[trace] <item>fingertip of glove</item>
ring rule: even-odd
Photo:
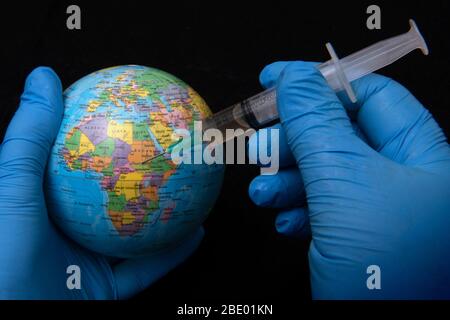
[[[292,225],[291,220],[286,217],[277,217],[275,223],[275,227],[277,232],[281,234],[285,234],[290,232],[289,231],[292,229]]]
[[[319,81],[323,82],[325,80],[320,72],[317,68],[317,63],[313,62],[298,61],[294,61],[286,65],[286,66],[283,70],[280,75],[280,88],[284,84],[295,82],[306,82]]]
[[[28,76],[26,82],[25,89],[31,89],[36,87],[49,86],[57,86],[59,90],[61,87],[61,83],[59,78],[52,68],[44,66],[41,66],[34,69]]]
[[[28,76],[25,83],[25,89],[21,99],[23,105],[26,106],[30,103],[38,103],[40,107],[52,112],[62,113],[63,108],[62,87],[61,81],[55,72],[50,67],[36,67]]]
[[[304,227],[306,222],[305,219],[305,214],[303,210],[299,208],[295,208],[295,209],[284,211],[279,214],[276,218],[275,223],[275,227],[278,233],[289,236],[292,236],[301,231]]]
[[[249,190],[249,195],[252,201],[258,206],[265,207],[269,206],[274,203],[277,196],[277,191],[279,188],[278,184],[279,180],[274,176],[270,176],[262,175],[257,177],[250,183]]]
[[[260,205],[261,201],[261,192],[259,183],[256,178],[253,180],[252,180],[249,186],[248,193],[250,198],[256,205]]]
[[[260,82],[263,87],[268,88],[275,86],[277,80],[283,70],[290,62],[284,61],[279,61],[270,64],[264,67],[260,74],[259,79]]]

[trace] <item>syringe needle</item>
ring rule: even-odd
[[[155,159],[160,157],[171,152],[172,152],[173,148],[181,142],[183,141],[183,138],[179,138],[179,139],[168,147],[167,148],[166,150],[145,160],[146,161],[141,162],[141,164],[144,164],[154,160]]]
[[[140,163],[143,164],[147,163],[153,160],[166,154],[167,152],[165,151],[163,152],[158,154]]]

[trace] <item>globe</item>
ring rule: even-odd
[[[188,164],[174,164],[168,151],[174,143],[176,129],[192,129],[194,121],[200,121],[212,113],[202,98],[188,85],[174,76],[157,69],[134,65],[126,65],[101,70],[86,76],[70,86],[64,93],[65,110],[61,126],[50,155],[45,184],[46,201],[51,218],[66,235],[87,249],[109,256],[127,258],[149,255],[178,245],[201,225],[212,208],[219,193],[223,178],[224,165]]]

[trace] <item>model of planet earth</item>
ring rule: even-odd
[[[192,129],[194,121],[203,119],[212,113],[202,98],[189,85],[169,74],[157,69],[133,65],[115,67],[94,72],[71,85],[64,93],[65,107],[63,121],[50,156],[46,180],[46,199],[51,218],[66,235],[84,247],[104,255],[124,258],[148,255],[178,245],[201,225],[212,208],[219,193],[223,178],[224,169],[223,165],[174,164],[167,149],[175,142],[173,132],[177,129]]]

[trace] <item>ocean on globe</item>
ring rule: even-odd
[[[220,192],[224,171],[224,165],[190,164],[175,164],[167,151],[175,142],[174,129],[192,129],[195,121],[199,121],[210,115],[211,111],[201,97],[188,85],[174,76],[157,69],[134,65],[126,65],[100,70],[84,77],[69,87],[64,93],[65,110],[60,130],[50,156],[45,185],[47,205],[52,219],[66,235],[84,247],[107,256],[128,258],[148,255],[178,245],[199,227],[206,218]]]

